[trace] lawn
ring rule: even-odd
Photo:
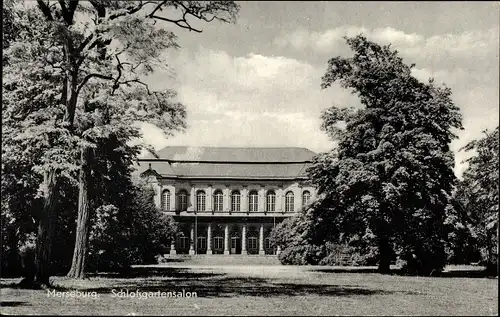
[[[161,266],[138,266],[126,277],[115,275],[97,275],[81,281],[70,280],[63,277],[53,277],[54,288],[50,290],[30,290],[15,288],[15,279],[2,279],[1,298],[1,314],[129,315],[367,315],[498,315],[498,279],[474,277],[474,272],[454,270],[442,277],[412,277],[393,275],[381,275],[374,272],[372,268],[356,269],[330,267],[263,265],[244,266],[240,265],[222,266],[169,264]],[[131,297],[130,293],[139,292],[179,292],[196,292],[197,297]],[[95,292],[95,297],[56,297],[54,291],[62,292],[78,290],[82,292]],[[129,291],[129,297],[116,297],[120,290]]]

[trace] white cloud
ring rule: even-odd
[[[177,72],[177,82],[171,86],[178,90],[178,99],[186,105],[188,113],[188,130],[167,140],[158,129],[146,125],[143,129],[146,140],[158,149],[167,145],[206,146],[300,146],[319,152],[331,148],[332,144],[319,128],[321,111],[333,104],[340,106],[359,106],[359,99],[337,85],[325,90],[320,89],[321,77],[326,69],[315,64],[283,56],[269,56],[253,53],[242,56],[232,56],[225,52],[199,47],[197,51],[181,51],[169,57],[172,66]],[[469,32],[462,34],[451,34],[428,37],[387,27],[368,30],[361,26],[344,26],[322,32],[311,32],[300,30],[284,37],[276,38],[274,45],[283,48],[291,47],[303,51],[313,50],[315,58],[326,59],[331,56],[349,52],[342,37],[362,33],[380,43],[393,43],[407,63],[416,62],[418,67],[413,70],[414,75],[423,81],[433,76],[437,83],[445,82],[452,89],[453,99],[463,112],[465,130],[457,132],[460,138],[452,143],[452,148],[456,153],[456,172],[459,176],[465,167],[459,163],[470,153],[456,151],[473,138],[479,137],[483,129],[498,126],[498,58],[491,58],[498,55],[498,28],[483,32]],[[162,74],[156,74],[149,79],[153,86],[167,85]]]
[[[304,50],[311,49],[323,53],[327,53],[338,48],[343,45],[344,40],[343,39],[344,36],[354,36],[360,33],[364,33],[368,32],[367,28],[354,26],[342,26],[337,28],[328,30],[324,32],[311,32],[304,30],[298,30],[288,35],[281,37],[279,37],[274,40],[274,44],[282,48],[290,46],[298,50]]]
[[[481,137],[481,131],[485,129],[492,129],[499,125],[499,94],[498,90],[499,82],[499,27],[495,26],[487,30],[471,30],[466,32],[453,34],[438,34],[427,37],[420,34],[406,32],[389,27],[369,29],[362,27],[345,25],[321,32],[308,32],[303,30],[276,38],[274,44],[279,48],[292,48],[298,50],[323,54],[325,59],[338,55],[351,54],[342,36],[353,36],[361,33],[369,39],[381,44],[391,44],[393,48],[397,49],[407,64],[416,63],[417,67],[413,69],[413,75],[426,83],[432,76],[437,84],[445,84],[452,89],[452,98],[456,105],[460,107],[464,118],[463,126],[465,130],[457,132],[459,139],[451,144],[456,153],[456,172],[459,176],[465,167],[460,161],[472,154],[457,151],[465,144],[475,138]]]
[[[230,56],[226,52],[210,50],[200,47],[195,53],[184,51],[170,59],[177,72],[177,85],[178,99],[185,104],[188,112],[188,128],[185,134],[178,134],[168,140],[160,136],[162,132],[150,126],[145,126],[143,132],[147,140],[158,149],[167,145],[234,146],[297,146],[306,147],[314,151],[324,151],[332,147],[327,137],[320,129],[320,112],[334,102],[339,105],[359,105],[357,98],[337,85],[327,90],[321,90],[320,86],[322,70],[305,62],[281,56],[265,56],[253,53],[243,56]],[[154,85],[162,85],[162,74],[158,73],[148,79]]]
[[[326,30],[322,32],[310,32],[303,30],[299,30],[295,32],[277,37],[274,41],[275,45],[282,48],[287,47],[291,47],[300,50],[309,50],[318,51],[322,53],[335,53],[345,46],[344,36],[352,37],[358,34],[362,34],[368,38],[382,44],[393,44],[401,53],[416,57],[425,58],[460,57],[468,58],[473,57],[480,58],[492,54],[498,55],[499,31],[499,26],[483,31],[474,30],[458,34],[444,34],[427,37],[414,33],[409,33],[389,27],[385,27],[370,29],[363,27],[345,25],[332,29]]]

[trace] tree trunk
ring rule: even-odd
[[[382,274],[386,274],[390,273],[390,266],[392,251],[387,237],[380,237],[379,240],[379,257],[378,272]]]
[[[49,285],[49,281],[51,266],[51,257],[52,241],[56,224],[57,217],[56,202],[56,194],[57,190],[56,185],[56,174],[53,169],[45,173],[44,178],[45,193],[44,194],[44,204],[43,209],[39,216],[37,237],[35,259],[35,275],[34,280],[35,284],[47,286]]]
[[[487,251],[486,270],[487,274],[496,275],[498,274],[498,256],[497,254],[496,260],[493,251],[494,245],[492,244],[499,240],[497,240],[493,241],[493,234],[487,234]],[[498,250],[497,253],[498,254]]]
[[[91,168],[89,163],[90,159],[90,148],[84,148],[81,152],[81,160],[82,164],[79,176],[79,190],[78,211],[76,233],[76,237],[71,269],[67,275],[68,277],[77,278],[85,278],[86,258],[90,223],[89,196],[89,185],[91,172]]]

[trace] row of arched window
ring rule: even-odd
[[[230,211],[241,211],[241,193],[237,190],[231,191],[230,200]],[[266,192],[265,203],[265,211],[276,211],[276,194],[272,189]],[[248,212],[254,212],[258,211],[258,191],[253,190],[248,193]],[[223,211],[223,194],[221,190],[216,190],[213,194],[213,211]],[[206,210],[206,192],[200,189],[196,194],[196,210],[202,211]],[[188,192],[184,189],[178,192],[178,202],[180,210],[183,211],[187,210],[188,204]],[[287,191],[285,195],[285,212],[294,212],[294,193],[291,191]],[[169,190],[164,190],[162,196],[162,208],[165,210],[170,210],[170,198],[171,194]],[[302,206],[306,205],[310,201],[311,195],[308,190],[302,192]]]

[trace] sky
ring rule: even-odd
[[[181,49],[165,52],[168,63],[175,73],[157,72],[146,79],[154,89],[174,88],[178,93],[178,99],[186,106],[188,129],[167,138],[159,129],[147,124],[143,125],[144,139],[158,150],[168,145],[207,146],[305,147],[317,153],[330,150],[334,145],[320,129],[320,113],[331,106],[344,107],[350,106],[361,107],[358,98],[337,85],[323,90],[319,85],[331,57],[352,55],[342,36],[353,36],[361,33],[379,44],[392,44],[407,64],[415,63],[414,76],[423,81],[431,77],[451,88],[453,101],[462,110],[464,130],[456,131],[458,138],[451,145],[456,157],[455,173],[460,176],[466,166],[460,162],[472,154],[458,150],[467,143],[482,136],[485,129],[493,130],[499,123],[499,2],[350,2],[306,1],[302,2],[272,1],[238,2],[241,7],[236,24],[193,22],[203,30],[202,34],[168,27],[176,33]]]

